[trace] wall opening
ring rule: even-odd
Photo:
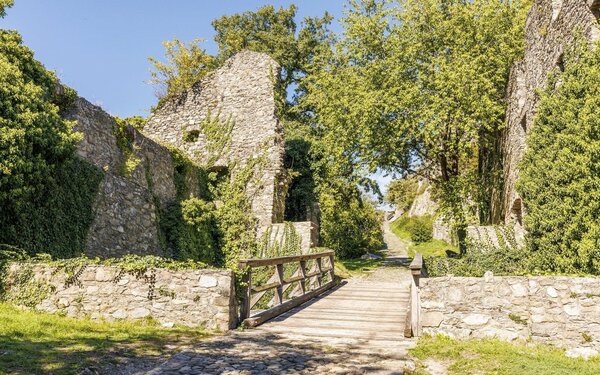
[[[527,128],[527,115],[525,114],[522,118],[520,122],[521,127],[524,133],[525,132],[526,134]]]
[[[600,0],[594,0],[594,2],[593,0],[590,7],[591,9],[596,18],[600,18]]]
[[[562,72],[566,71],[565,70],[564,61],[564,53],[562,53],[558,56],[557,60],[556,65],[560,70]]]
[[[521,226],[523,225],[522,218],[523,216],[522,211],[522,202],[521,198],[517,198],[513,203],[511,210],[511,215],[514,220]]]

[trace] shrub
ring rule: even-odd
[[[536,119],[527,141],[528,147],[521,166],[521,176],[517,186],[527,206],[525,226],[528,231],[528,241],[531,251],[535,253],[541,269],[556,272],[577,272],[600,273],[600,185],[598,181],[600,165],[600,45],[590,49],[586,41],[579,40],[574,49],[564,59],[564,73],[557,72],[549,79],[547,89],[542,93]]]
[[[411,234],[411,240],[417,244],[425,243],[431,241],[433,238],[433,225],[432,221],[430,217],[419,217],[411,221],[412,225],[408,228]]]

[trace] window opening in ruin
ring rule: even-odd
[[[558,58],[556,64],[558,68],[559,68],[561,72],[563,72],[565,71],[564,60],[564,55],[565,54],[561,53]]]
[[[196,129],[194,130],[185,130],[183,134],[183,138],[184,142],[189,142],[189,143],[193,142],[197,142],[199,138],[200,134],[200,130]]]
[[[527,116],[525,115],[521,118],[520,124],[524,132],[528,131],[527,130]]]
[[[590,7],[592,11],[592,12],[596,18],[600,18],[600,0],[594,0],[591,5]]]
[[[518,197],[514,202],[512,206],[511,213],[513,218],[515,219],[518,224],[522,226],[522,200]]]

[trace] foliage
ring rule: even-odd
[[[594,374],[600,372],[600,358],[594,357],[589,360],[579,358],[575,359],[567,357],[564,350],[552,346],[511,343],[495,339],[475,340],[461,340],[453,339],[443,335],[431,336],[420,337],[416,348],[410,349],[410,353],[421,360],[431,359],[448,363],[448,374],[477,374],[481,373],[514,375],[521,374],[557,375],[566,373],[573,374]]]
[[[283,232],[279,234],[279,225],[275,231],[273,231],[273,226],[269,227],[262,235],[254,254],[251,256],[254,258],[268,258],[302,254],[301,242],[301,238],[297,233],[294,226],[291,222],[285,222],[283,226]]]
[[[321,234],[323,245],[336,251],[336,256],[342,259],[359,257],[367,252],[373,252],[383,248],[383,235],[381,227],[381,217],[371,202],[360,197],[358,191],[353,187],[345,186],[345,190],[340,190],[329,189],[320,193],[321,225]]]
[[[271,5],[266,5],[255,11],[250,11],[221,17],[213,21],[212,25],[216,31],[215,40],[219,48],[219,58],[222,62],[244,49],[267,53],[281,65],[282,69],[281,83],[278,88],[284,102],[288,88],[294,89],[295,93],[294,97],[301,96],[303,90],[299,79],[306,74],[307,66],[315,54],[319,53],[323,48],[328,48],[332,35],[328,28],[332,18],[327,12],[321,17],[306,17],[299,28],[295,20],[297,9],[296,5],[291,5],[286,9],[282,7],[277,10]],[[291,103],[280,108],[282,114],[291,115]]]
[[[119,170],[119,174],[124,177],[131,177],[133,173],[142,160],[136,156],[136,151],[138,147],[134,144],[134,132],[130,127],[131,125],[128,119],[122,119],[118,117],[115,117],[115,123],[113,126],[113,132],[122,155],[122,161]]]
[[[388,185],[385,200],[389,203],[395,206],[396,210],[403,212],[405,212],[409,210],[417,195],[418,183],[417,179],[413,177],[406,177],[408,178],[399,179],[391,181]]]
[[[157,199],[159,228],[163,238],[164,245],[174,258],[182,261],[189,260],[201,261],[213,265],[220,265],[223,259],[217,246],[217,236],[214,215],[214,208],[213,197],[209,187],[210,181],[208,174],[204,169],[196,165],[180,150],[171,147],[170,151],[174,168],[174,181],[176,189],[176,200],[163,206]]]
[[[203,147],[207,156],[203,162],[205,169],[210,169],[220,160],[226,156],[230,149],[232,136],[232,131],[235,125],[235,122],[230,114],[225,121],[221,121],[221,114],[220,110],[213,118],[209,109],[205,119],[200,122],[200,131],[204,137],[204,142]]]
[[[99,169],[90,163],[76,156],[56,168],[52,177],[47,180],[43,189],[38,196],[30,198],[27,202],[20,203],[19,211],[8,218],[3,219],[0,231],[0,243],[12,244],[26,250],[30,254],[41,252],[49,253],[56,257],[70,257],[80,255],[85,249],[88,230],[94,218],[93,205],[95,201],[103,175]],[[0,216],[5,215],[2,209]]]
[[[424,256],[437,256],[446,257],[448,251],[454,253],[458,252],[457,247],[442,240],[432,239],[432,232],[433,218],[428,216],[420,217],[410,217],[403,215],[391,223],[390,227],[393,233],[399,238],[403,240],[408,248],[408,255],[412,257],[416,253],[420,253]],[[419,243],[413,239],[413,236],[417,237],[416,233],[416,228],[422,228],[422,236],[428,240]]]
[[[179,327],[164,328],[149,320],[123,321],[114,322],[94,321],[87,319],[74,319],[56,315],[24,310],[5,304],[0,304],[0,336],[4,339],[0,340],[0,352],[3,353],[0,363],[0,373],[13,374],[34,374],[51,373],[57,375],[78,373],[93,368],[102,372],[110,372],[110,366],[106,371],[101,370],[102,366],[119,361],[130,360],[130,356],[143,357],[173,354],[180,350],[180,346],[186,342],[200,340],[208,335],[198,328]]]
[[[564,57],[564,73],[556,72],[549,80],[546,90],[542,93],[537,115],[527,141],[528,147],[521,166],[521,176],[517,187],[526,204],[527,214],[525,218],[525,225],[528,232],[528,245],[540,261],[540,266],[543,270],[571,273],[575,272],[600,273],[600,201],[598,197],[600,193],[599,176],[600,161],[598,157],[600,149],[600,116],[600,48],[597,43],[592,49],[584,40],[579,40],[573,50]]]
[[[14,0],[0,0],[0,18],[3,18],[6,14],[6,9],[12,7],[14,3]]]
[[[353,173],[365,174],[381,168],[394,172],[425,174],[439,186],[442,208],[449,212],[459,227],[465,228],[469,216],[464,203],[477,197],[477,160],[480,147],[487,146],[502,125],[505,112],[504,97],[510,66],[522,52],[524,19],[527,7],[522,1],[462,1],[428,0],[423,1],[403,0],[394,8],[385,0],[352,1],[342,23],[345,32],[332,54],[326,53],[314,59],[314,67],[303,81],[308,90],[301,103],[313,109],[314,121],[319,126],[331,157],[340,160],[346,158],[353,167]]]
[[[178,237],[179,242],[177,248],[176,258],[180,260],[190,259],[199,260],[214,265],[221,264],[221,255],[217,248],[215,221],[215,206],[213,202],[208,202],[198,198],[193,197],[181,202],[181,208],[182,216],[187,229],[184,236],[182,232]]]
[[[419,244],[431,241],[433,233],[433,220],[429,217],[417,217],[412,222],[412,226],[408,229],[411,233],[411,239],[414,243]]]
[[[72,157],[79,136],[72,132],[73,123],[62,119],[60,115],[60,108],[52,102],[59,99],[56,94],[57,78],[33,58],[33,52],[23,45],[20,35],[13,31],[0,30],[0,229],[0,242],[22,245],[24,241],[14,242],[31,227],[19,228],[15,223],[28,224],[25,220],[26,214],[39,208],[36,204],[44,204],[40,197],[46,195],[63,181],[57,179],[57,175],[68,169],[66,165]]]
[[[15,305],[33,308],[43,301],[53,289],[52,285],[46,282],[34,279],[34,271],[31,265],[25,265],[17,272],[13,272],[5,279],[0,281],[3,285],[3,292],[0,296],[0,301],[10,303]]]
[[[451,258],[436,256],[425,257],[424,261],[427,273],[431,277],[448,275],[482,277],[486,271],[491,271],[496,275],[518,275],[537,274],[541,272],[536,267],[536,259],[531,256],[529,251],[525,247],[512,243],[503,240],[503,238],[514,238],[514,233],[507,228],[496,230],[500,242],[496,245],[491,243],[491,241],[483,242],[470,241],[465,254],[459,258]]]
[[[162,42],[165,49],[166,62],[163,62],[156,58],[152,57],[148,58],[153,66],[153,70],[151,70],[151,78],[149,82],[157,86],[157,96],[161,99],[158,106],[160,107],[166,98],[175,96],[175,95],[186,91],[208,74],[216,65],[216,59],[199,46],[204,41],[201,39],[195,39],[187,45],[176,38],[174,40]]]
[[[232,168],[235,172],[226,179],[219,183],[215,190],[215,196],[221,203],[215,213],[216,217],[217,229],[219,236],[219,245],[224,257],[224,266],[239,273],[238,263],[240,259],[248,257],[256,252],[257,244],[256,240],[258,221],[251,211],[251,200],[253,189],[259,189],[261,185],[260,176],[266,160],[262,157],[246,160],[244,165]]]

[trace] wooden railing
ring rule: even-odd
[[[248,259],[240,261],[240,269],[248,269],[242,281],[243,294],[240,317],[243,326],[254,327],[291,309],[317,296],[335,285],[334,268],[334,250],[311,254],[263,259]],[[252,276],[254,268],[275,266],[274,275],[263,285],[254,285]],[[268,304],[269,308],[252,315],[252,309],[267,292],[274,290],[274,295]],[[298,263],[298,267],[291,277],[285,279],[284,274],[284,265]],[[289,293],[289,299],[284,301],[284,296],[287,290],[296,283],[296,289]],[[308,261],[314,262],[310,270],[306,270]],[[327,282],[323,282],[323,278],[328,278]]]
[[[423,259],[421,253],[416,253],[415,256],[409,266],[412,276],[409,298],[409,303],[404,333],[405,337],[413,337],[421,335],[420,309],[419,283],[423,270]]]

